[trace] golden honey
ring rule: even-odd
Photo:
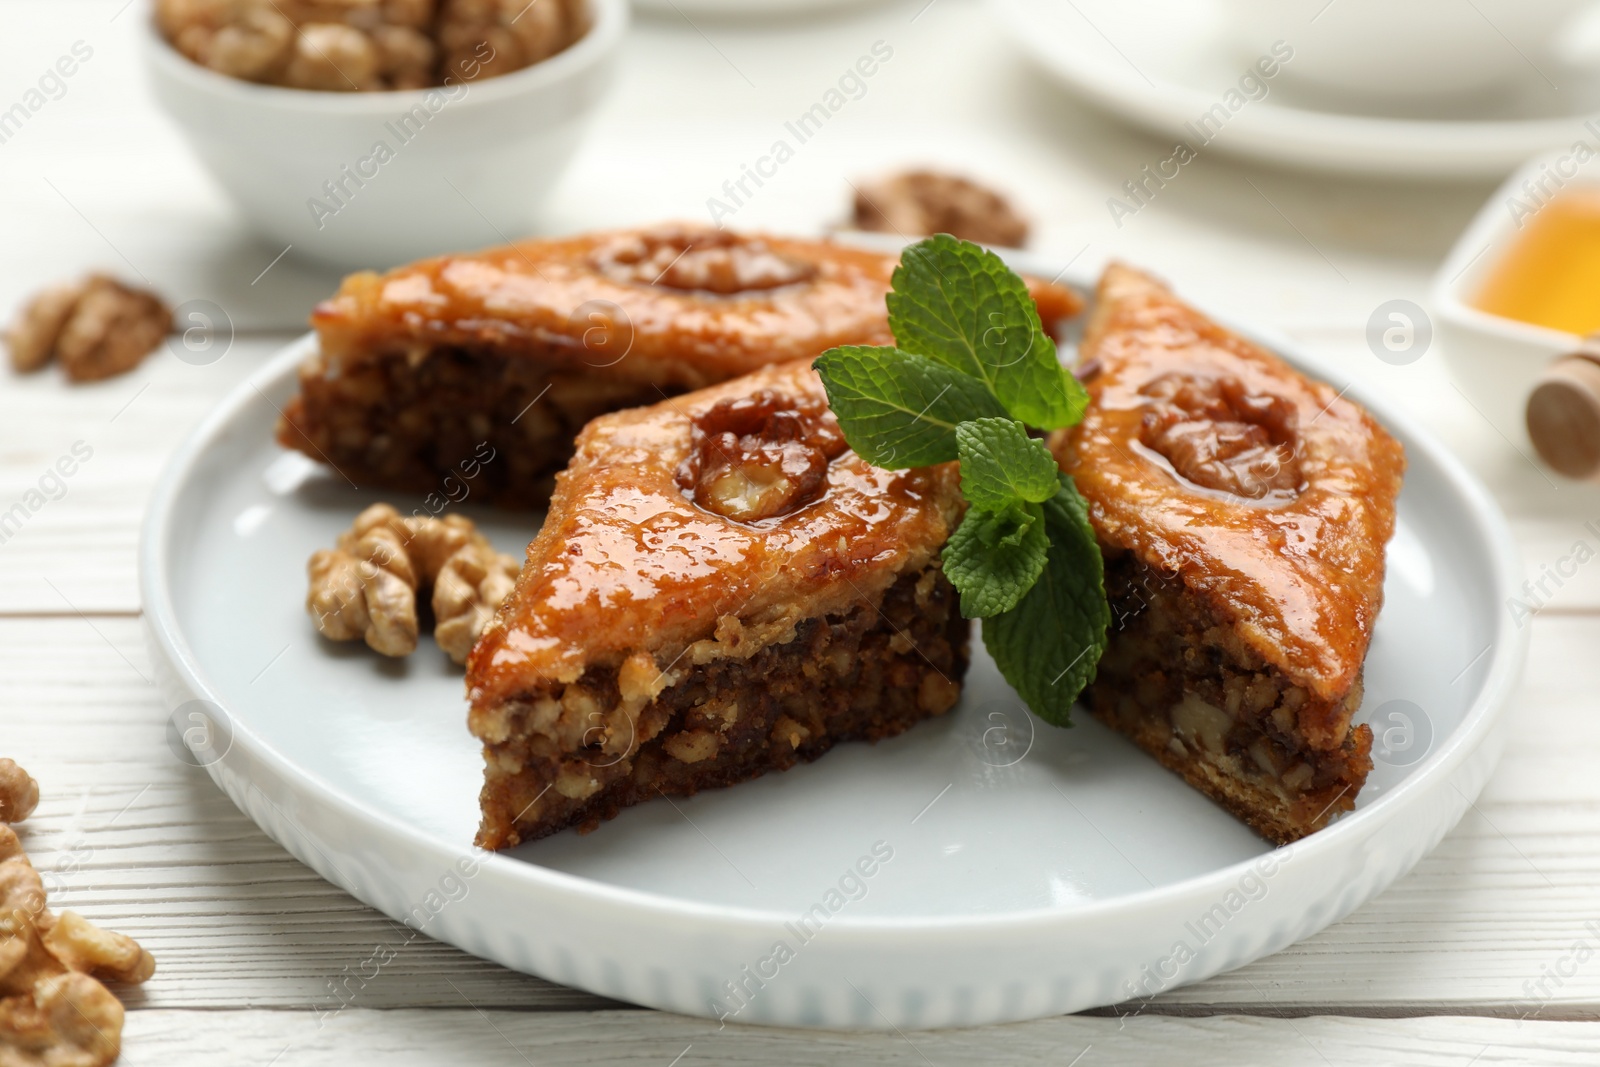
[[[1499,259],[1473,303],[1478,309],[1499,316],[1580,335],[1600,330],[1600,188],[1565,190],[1524,221],[1508,252]]]

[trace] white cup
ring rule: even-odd
[[[346,269],[381,268],[427,255],[524,236],[533,227],[540,204],[574,154],[589,117],[611,82],[618,48],[629,19],[628,0],[589,0],[592,23],[586,35],[561,53],[512,74],[438,89],[363,93],[318,92],[261,85],[234,79],[197,65],[178,53],[149,24],[145,51],[156,97],[183,130],[191,146],[238,207],[253,230],[301,255]]]
[[[1554,70],[1549,47],[1558,29],[1591,0],[1222,0],[1231,20],[1234,39],[1248,49],[1265,54],[1275,41],[1285,41],[1293,50],[1293,58],[1282,65],[1284,78],[1305,88],[1360,102],[1427,103],[1485,95],[1528,79],[1540,81],[1542,70]]]

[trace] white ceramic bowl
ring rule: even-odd
[[[157,98],[182,128],[194,150],[236,203],[253,229],[297,254],[349,269],[377,268],[467,246],[497,243],[530,232],[538,206],[573,155],[588,116],[611,82],[617,48],[629,21],[628,0],[589,0],[593,24],[584,38],[557,55],[512,74],[444,89],[362,93],[317,92],[260,85],[224,76],[191,62],[170,46],[151,22],[144,33],[148,69]]]
[[[1534,159],[1513,174],[1487,202],[1457,242],[1435,277],[1432,294],[1443,352],[1458,386],[1466,398],[1516,447],[1532,455],[1524,417],[1526,400],[1542,370],[1555,358],[1575,351],[1581,341],[1577,335],[1513,320],[1479,310],[1471,303],[1516,237],[1528,220],[1522,206],[1539,207],[1527,186],[1540,180],[1552,191],[1558,178],[1566,188],[1600,185],[1600,156],[1578,165],[1569,148]]]

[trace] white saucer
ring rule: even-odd
[[[632,0],[634,9],[665,17],[678,16],[761,20],[770,17],[786,18],[811,12],[822,13],[848,7],[860,7],[862,0]]]
[[[584,837],[571,831],[497,856],[472,850],[482,758],[466,728],[461,675],[429,641],[403,662],[318,638],[303,608],[306,559],[376,498],[410,510],[422,499],[354,489],[272,442],[273,423],[316,339],[307,336],[256,372],[176,452],[152,499],[139,556],[144,606],[163,694],[175,714],[172,736],[262,828],[325,878],[421,932],[510,967],[622,1000],[700,1016],[732,1011],[730,983],[749,991],[737,1022],[844,1028],[964,1026],[1078,1011],[1185,985],[1284,948],[1345,915],[1405,873],[1455,823],[1482,787],[1500,752],[1502,710],[1524,660],[1526,637],[1501,607],[1521,579],[1521,563],[1502,516],[1480,485],[1416,426],[1358,388],[1349,389],[1403,441],[1410,457],[1381,615],[1367,664],[1364,709],[1384,749],[1354,812],[1290,849],[1275,850],[1126,742],[1083,715],[1071,731],[1043,726],[1022,710],[977,643],[964,697],[953,713],[878,745],[846,744],[814,764],[684,800],[643,803]],[[472,509],[502,550],[520,553],[538,517]],[[1313,374],[1330,370],[1264,338]]]
[[[1528,85],[1499,99],[1490,113],[1419,117],[1397,109],[1388,113],[1353,113],[1300,98],[1281,75],[1269,84],[1269,94],[1234,111],[1216,137],[1203,147],[1187,126],[1215,106],[1256,59],[1224,41],[1218,0],[991,0],[991,8],[1014,41],[1053,77],[1090,100],[1152,132],[1186,141],[1192,148],[1311,168],[1363,174],[1441,177],[1500,177],[1536,153],[1583,138],[1600,147],[1600,136],[1584,129],[1584,121],[1600,108],[1595,81],[1566,69],[1553,89],[1530,70]]]

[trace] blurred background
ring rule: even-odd
[[[1348,1],[1287,6],[1262,16],[1247,3],[1173,7],[1009,0],[913,0],[841,5],[793,3],[787,11],[651,0],[607,49],[613,79],[576,104],[534,93],[526,107],[546,117],[565,108],[575,127],[570,149],[528,169],[523,221],[488,218],[461,180],[429,186],[398,173],[412,147],[378,177],[411,207],[381,219],[401,233],[446,208],[462,218],[446,250],[495,244],[524,232],[551,234],[672,219],[815,234],[850,225],[854,192],[873,177],[919,165],[967,176],[1003,194],[1030,225],[1027,249],[1081,283],[1116,256],[1166,275],[1184,295],[1224,313],[1288,332],[1311,350],[1402,401],[1489,479],[1520,523],[1576,496],[1537,466],[1521,425],[1520,401],[1543,362],[1574,338],[1563,332],[1538,357],[1504,356],[1500,345],[1488,386],[1451,373],[1449,329],[1434,301],[1445,262],[1506,176],[1531,157],[1589,138],[1582,19],[1539,48],[1500,32],[1533,16],[1479,3],[1485,24],[1459,42],[1461,61],[1484,67],[1483,84],[1438,84],[1440,35],[1384,25],[1384,6]],[[7,0],[0,62],[0,105],[22,100],[74,45],[93,53],[0,143],[6,257],[0,263],[0,304],[13,309],[46,282],[97,267],[156,288],[174,307],[201,300],[222,309],[234,358],[162,359],[65,400],[49,375],[13,379],[6,388],[39,404],[105,405],[107,417],[148,381],[182,407],[137,434],[153,465],[105,488],[136,511],[160,454],[228,386],[303,327],[311,305],[334,290],[342,270],[305,257],[316,231],[307,212],[304,243],[258,234],[188,139],[199,126],[330,175],[358,158],[365,136],[317,142],[314,116],[263,117],[203,85],[155,98],[147,68],[194,66],[156,41],[147,0]],[[1369,340],[1392,327],[1392,301],[1406,301],[1403,350],[1380,353]],[[1459,251],[1461,287],[1494,265],[1485,241]],[[381,93],[300,94],[346,102],[365,97],[368,128],[392,120]],[[73,502],[40,517],[17,540],[44,548]],[[1373,80],[1372,61],[1392,72],[1409,57],[1435,69],[1421,79]],[[1357,45],[1329,55],[1318,33],[1344,30],[1348,14]],[[821,123],[794,125],[832,92],[843,102]],[[775,172],[734,200],[728,189],[758,165]],[[281,184],[281,198],[296,210],[318,190]],[[540,67],[471,86],[483,97]],[[1557,593],[1557,603],[1590,581],[1600,602],[1600,579],[1583,575]],[[1275,42],[1291,57],[1260,77]],[[839,83],[877,50],[873,74]],[[1335,88],[1296,73],[1297,62],[1310,74],[1346,79]],[[781,139],[793,156],[763,164]],[[228,90],[244,84],[192,69]]]

